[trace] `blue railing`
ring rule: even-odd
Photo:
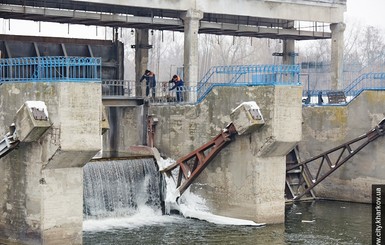
[[[0,59],[0,83],[14,82],[57,82],[61,81],[72,82],[89,82],[87,81],[97,82],[101,82],[101,58],[77,57],[47,56],[42,57],[26,57],[16,58]]]
[[[356,97],[364,90],[385,90],[385,72],[371,72],[362,74],[350,83],[347,87],[342,90],[346,98],[346,104],[353,100]],[[326,97],[329,92],[335,92],[335,90],[315,90],[307,91],[303,90],[303,96],[313,98],[309,104],[318,103],[318,97],[321,93],[324,101],[325,101]],[[324,104],[329,104],[328,102]]]
[[[234,66],[216,66],[211,68],[204,76],[197,86],[197,101],[199,102],[216,86],[259,86],[266,85],[264,86],[283,85],[296,85],[300,84],[299,76],[300,72],[300,65],[236,65]]]
[[[355,97],[364,90],[366,89],[377,90],[385,90],[385,73],[381,72],[370,72],[372,73],[367,73],[360,76],[344,89],[344,92],[346,96]]]

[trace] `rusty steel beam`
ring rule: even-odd
[[[304,177],[308,179],[310,183],[305,189],[302,193],[294,197],[293,200],[299,200],[327,177],[335,171],[366,146],[367,145],[385,134],[385,117],[381,122],[372,129],[365,134],[358,137],[352,140],[347,142],[309,159],[292,166],[288,167],[286,170],[287,174],[291,170],[298,168],[302,168],[302,173]],[[308,165],[316,161],[320,161],[315,177],[311,172]],[[337,158],[333,162],[331,155],[334,153],[338,152],[339,150],[340,152]],[[326,172],[322,173],[321,170],[325,162],[326,162],[328,169]],[[358,144],[354,149],[353,144]]]
[[[180,158],[173,164],[162,170],[164,172],[170,176],[173,170],[179,167],[177,176],[178,176],[176,186],[181,196],[185,191],[212,160],[222,149],[232,141],[232,136],[234,136],[237,132],[233,124],[231,123],[219,134],[208,142],[185,156]]]

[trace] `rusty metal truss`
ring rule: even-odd
[[[206,167],[219,152],[232,141],[233,137],[237,132],[233,124],[234,123],[230,123],[222,132],[205,144],[195,150],[184,156],[180,158],[173,164],[162,170],[164,172],[170,176],[172,176],[171,172],[175,169],[179,167],[177,176],[176,187],[179,191],[181,196],[184,192],[192,183]]]
[[[294,200],[299,200],[307,194],[310,194],[314,197],[312,190],[316,186],[350,159],[366,146],[381,136],[385,134],[384,130],[385,124],[385,117],[381,122],[368,132],[352,140],[347,142],[309,159],[297,164],[287,164],[286,173],[287,176],[300,170],[301,176],[299,179],[301,188],[296,189],[300,192],[295,193],[287,181],[286,190],[290,189],[291,193],[286,192],[286,196],[290,195]],[[309,166],[314,163],[315,165]],[[315,168],[318,171],[314,171]]]

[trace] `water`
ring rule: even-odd
[[[134,159],[130,160],[121,160],[97,161],[86,164],[83,169],[84,181],[84,220],[90,219],[111,218],[116,217],[129,216],[137,213],[138,208],[143,207],[147,207],[157,209],[161,209],[161,197],[160,176],[153,159]]]
[[[175,215],[162,215],[158,213],[140,217],[134,217],[118,220],[111,222],[122,226],[116,227],[109,227],[107,220],[104,229],[97,229],[88,223],[89,230],[83,232],[83,244],[153,244],[260,244],[353,244],[371,244],[371,222],[371,205],[330,201],[315,201],[317,202],[295,204],[286,206],[286,223],[281,225],[267,225],[262,227],[244,226],[220,225]]]
[[[345,244],[371,244],[371,205],[331,201],[320,201],[308,202],[286,205],[284,224],[260,226],[245,220],[245,226],[238,220],[227,219],[220,216],[210,215],[204,205],[204,200],[188,192],[183,194],[182,204],[180,208],[182,215],[163,215],[158,205],[153,205],[149,202],[143,201],[131,206],[129,214],[122,217],[111,214],[107,217],[101,214],[97,217],[91,215],[86,218],[83,225],[83,244],[97,245],[124,244],[244,244]],[[107,213],[115,212],[107,210]],[[141,168],[139,165],[134,168]],[[143,189],[138,193],[142,193]],[[206,219],[201,220],[196,218]]]

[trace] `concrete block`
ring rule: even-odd
[[[252,101],[248,102],[244,102],[232,111],[230,115],[231,120],[233,123],[239,135],[247,134],[251,133],[265,124],[264,120],[259,107],[258,106],[256,102]]]
[[[31,142],[36,141],[45,133],[47,129],[51,127],[51,123],[49,119],[47,109],[45,103],[41,101],[26,101],[17,112],[14,120],[16,128],[16,132],[18,139],[22,142]]]

